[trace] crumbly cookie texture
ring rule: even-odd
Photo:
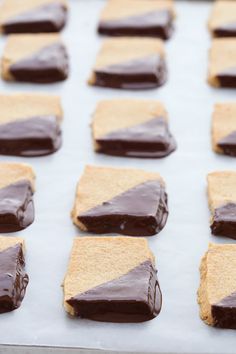
[[[0,110],[1,114],[0,119],[0,124],[11,122],[28,118],[44,116],[53,116],[57,117],[58,121],[62,120],[63,113],[59,96],[48,95],[44,94],[19,93],[10,95],[6,94],[0,94]]]
[[[150,260],[154,264],[155,262],[154,257],[148,246],[146,239],[142,238],[118,237],[89,237],[79,237],[75,238],[66,275],[65,277],[63,286],[64,290],[64,304],[66,311],[73,315],[74,315],[74,311],[73,307],[69,305],[67,301],[73,297],[86,292],[91,289],[120,277],[147,260]]]
[[[219,103],[215,105],[212,120],[212,146],[214,151],[218,153],[223,153],[223,150],[218,145],[221,140],[225,138],[230,134],[234,132],[236,132],[236,102],[229,102],[225,103]],[[236,142],[235,140],[235,144],[236,146]]]
[[[232,328],[232,324],[235,326],[236,321],[235,314],[235,305],[232,303],[228,302],[228,311],[225,301],[227,298],[230,302],[236,291],[236,279],[235,275],[236,263],[236,245],[232,244],[223,244],[219,245],[215,244],[210,244],[208,250],[202,259],[200,269],[201,280],[198,292],[198,302],[200,306],[200,317],[209,325],[227,328],[227,327]],[[227,322],[232,323],[230,324],[227,326]],[[223,314],[225,310],[227,314]]]
[[[23,238],[18,237],[14,237],[0,236],[0,252],[1,252],[8,248],[16,245],[17,244],[21,244],[22,246],[23,251],[25,252],[25,242]]]
[[[23,180],[26,180],[30,182],[33,190],[35,190],[35,174],[31,166],[27,164],[19,163],[13,163],[3,162],[1,163],[0,164],[0,189],[1,189],[7,186]]]
[[[236,25],[236,5],[235,1],[229,0],[217,0],[219,1],[215,1],[210,17],[210,18],[208,23],[209,29],[214,37],[215,33],[215,31],[221,28],[226,25],[230,25],[231,23],[235,23]]]
[[[86,166],[85,170],[77,186],[74,206],[71,214],[74,224],[78,226],[83,230],[85,230],[85,226],[77,219],[79,215],[95,207],[136,186],[147,181],[158,180],[164,187],[164,181],[158,173],[152,173],[136,169],[126,169],[107,167]]]
[[[100,21],[104,21],[117,20],[122,18],[127,17],[137,16],[141,14],[153,11],[162,10],[167,10],[171,13],[174,18],[175,14],[174,3],[172,0],[151,0],[153,1],[145,0],[119,0],[121,1],[113,0],[109,0],[103,10],[100,17]]]
[[[209,55],[209,61],[208,80],[209,84],[216,87],[220,87],[221,85],[218,76],[221,75],[228,70],[235,70],[236,66],[236,38],[218,38],[212,40],[212,44]]]

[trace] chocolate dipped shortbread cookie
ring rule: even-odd
[[[217,0],[219,1],[215,1],[211,15],[209,21],[209,28],[211,32],[214,37],[236,37],[236,2],[231,0]]]
[[[115,322],[141,322],[150,320],[157,316],[161,310],[162,298],[157,276],[154,257],[148,246],[147,241],[143,238],[117,237],[78,237],[75,238],[68,268],[64,281],[64,305],[67,312],[71,315],[98,321]]]
[[[148,89],[158,87],[166,83],[167,73],[164,48],[163,42],[159,39],[135,37],[127,37],[125,38],[115,38],[105,40],[99,53],[89,81],[90,85],[105,87],[124,89]]]
[[[209,205],[211,213],[211,226],[212,234],[231,238],[236,239],[236,176],[236,172],[232,171],[223,171],[221,172],[213,172],[208,175],[208,193]]]
[[[198,300],[200,307],[200,315],[203,321],[204,321],[209,325],[219,327],[221,328],[236,329],[236,277],[235,273],[236,267],[236,245],[232,244],[223,244],[219,245],[215,244],[210,244],[208,250],[202,260],[200,269],[201,279],[200,287],[198,293]]]
[[[8,38],[1,62],[2,72],[2,79],[9,81],[17,81],[37,83],[51,83],[64,80],[67,78],[69,70],[68,57],[66,49],[58,34],[21,34],[19,35],[10,35]]]
[[[101,15],[98,28],[98,33],[111,36],[145,36],[158,37],[163,39],[167,39],[173,34],[173,22],[175,15],[173,0],[118,0],[109,0],[106,5]]]
[[[35,176],[33,170],[29,165],[17,163],[0,163],[0,233],[16,232],[26,228],[34,221],[34,206],[33,202],[34,184]]]
[[[113,99],[99,102],[93,117],[92,129],[95,151],[110,155],[124,156],[129,157],[158,158],[167,156],[176,149],[176,143],[168,128],[168,115],[164,107],[160,102],[153,100],[121,99]]]
[[[20,307],[24,297],[29,280],[27,273],[25,271],[25,265],[24,252],[25,254],[24,240],[20,238],[14,237],[0,237],[0,313],[10,312]]]
[[[230,102],[226,103],[216,104],[213,115],[212,128],[212,140],[213,150],[218,153],[232,156],[236,156],[236,102]]]
[[[61,145],[61,130],[62,110],[59,97],[41,94],[16,94],[10,95],[0,94],[0,154],[7,155],[23,156],[27,157],[48,155],[53,153],[59,149]]]
[[[76,196],[72,216],[73,222],[82,230],[98,234],[109,233],[115,233],[134,236],[149,236],[157,234],[162,230],[166,223],[168,215],[167,196],[164,182],[158,173],[152,173],[141,170],[133,169],[123,169],[104,167],[87,166],[77,186]]]
[[[210,52],[209,64],[208,79],[209,84],[215,87],[232,88],[236,88],[236,38],[218,38],[212,40],[212,46]]]
[[[67,17],[67,0],[4,0],[0,6],[0,32],[7,34],[12,33],[32,33],[55,32],[60,31],[65,25]]]

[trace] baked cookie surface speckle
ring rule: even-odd
[[[214,37],[236,37],[236,2],[231,0],[217,0],[219,1],[215,1],[211,15],[209,21],[209,28],[211,32]]]

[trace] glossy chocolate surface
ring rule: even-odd
[[[0,189],[0,233],[16,232],[26,228],[34,221],[34,207],[32,197],[33,193],[31,185],[29,181],[25,180],[20,181],[9,185]]]
[[[153,56],[144,57],[113,65],[108,66],[95,71],[95,80],[94,85],[97,86],[124,89],[149,89],[161,86],[166,82],[167,76],[167,72],[166,65],[164,59],[157,55],[151,55]]]
[[[236,329],[236,292],[226,297],[216,304],[215,303],[212,307],[212,316],[214,320],[214,325],[221,328]]]
[[[28,11],[22,13],[7,20],[3,25],[3,30],[5,34],[14,33],[36,33],[53,32],[57,32],[61,30],[64,26],[66,22],[67,16],[67,10],[63,4],[55,1],[55,3],[51,3],[41,6],[36,7]]]
[[[78,216],[78,220],[86,227],[87,231],[99,234],[106,233],[115,233],[133,236],[150,236],[159,233],[165,225],[168,217],[167,195],[164,188],[158,180],[144,182],[134,187],[115,197],[114,198],[83,213]]]
[[[112,132],[96,140],[98,147],[98,151],[106,154],[118,156],[151,158],[159,158],[167,156],[176,149],[176,144],[172,135],[170,134],[167,121],[162,118],[154,118],[141,124]]]
[[[227,88],[236,88],[236,67],[234,67],[226,70],[218,75],[217,76],[218,82],[219,80],[220,87]]]
[[[234,203],[228,203],[226,204],[221,206],[216,209],[213,218],[213,222],[211,226],[212,233],[215,235],[223,236],[231,238],[236,239],[236,204]]]
[[[220,140],[217,145],[222,150],[225,155],[234,156],[236,156],[236,130]]]
[[[227,24],[222,24],[222,25],[214,29],[213,33],[214,37],[236,37],[236,22],[232,22]]]
[[[28,276],[25,271],[25,264],[24,257],[21,244],[16,245],[8,248],[0,252],[0,313],[3,313],[15,310],[20,306],[23,299],[25,295],[26,288],[28,284],[29,280]]]
[[[9,69],[10,73],[16,81],[30,82],[37,83],[51,83],[65,80],[68,76],[69,71],[68,56],[64,44],[56,43],[49,46],[45,47],[31,56],[20,60],[11,65]]]
[[[150,260],[148,260],[133,269],[126,274],[116,279],[100,285],[74,297],[67,302],[73,307],[76,316],[87,318],[98,321],[115,322],[141,322],[150,320],[157,316],[161,310],[162,298],[157,278],[157,273]]]
[[[44,116],[40,117],[33,117],[28,119],[20,120],[4,124],[0,124],[0,154],[6,155],[23,156],[41,156],[51,154],[58,150],[61,145],[61,130],[57,118],[54,116]]]
[[[111,36],[143,36],[158,37],[164,39],[168,39],[172,35],[173,31],[173,20],[170,11],[166,10],[159,10],[157,11],[152,11],[139,15],[126,17],[119,19],[115,20],[111,20],[101,21],[98,28],[98,33]]]

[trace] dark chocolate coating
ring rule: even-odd
[[[61,30],[64,26],[66,22],[67,18],[67,11],[66,7],[62,4],[55,1],[55,3],[51,3],[41,6],[36,7],[28,11],[19,14],[9,19],[3,23],[3,30],[5,34],[16,33],[36,33],[53,32],[57,32]]]
[[[162,118],[154,118],[141,124],[111,132],[100,138],[95,141],[98,145],[98,152],[118,156],[149,158],[159,158],[167,156],[176,149],[176,143],[172,135],[170,134],[166,120]]]
[[[228,23],[220,26],[214,29],[213,33],[214,37],[236,37],[236,22],[231,22],[233,23]]]
[[[216,327],[232,329],[236,329],[236,292],[234,292],[234,293],[226,297],[216,304],[215,303],[212,307],[212,316],[214,320],[214,324]]]
[[[222,150],[225,155],[234,156],[236,156],[236,130],[220,140],[217,145]]]
[[[164,59],[157,55],[151,55],[151,56],[135,59],[117,64],[108,66],[95,71],[95,81],[94,85],[97,86],[114,88],[125,89],[149,89],[161,86],[166,82],[167,76],[167,72],[166,65]]]
[[[162,297],[157,278],[157,272],[150,261],[148,260],[133,269],[121,277],[95,287],[85,292],[74,297],[66,302],[73,307],[76,316],[87,318],[98,321],[115,322],[141,322],[150,320],[157,316],[160,312],[162,303]]]
[[[157,37],[161,38],[165,40],[169,38],[173,32],[173,21],[172,14],[167,10],[159,10],[155,11],[151,11],[140,15],[136,15],[122,18],[123,19],[101,21],[99,24],[98,31],[100,34],[112,36],[142,36]]]
[[[34,220],[34,207],[32,197],[33,193],[31,185],[29,181],[25,180],[20,181],[9,185],[5,187],[0,189],[0,233],[6,233],[19,231],[29,226]]]
[[[230,68],[221,73],[217,75],[217,80],[219,81],[220,87],[227,88],[236,88],[236,66],[232,68]]]
[[[28,284],[29,280],[28,276],[25,271],[25,262],[21,244],[15,244],[17,245],[8,248],[0,252],[0,313],[3,313],[15,310],[20,306],[23,299],[25,295],[26,288]]]
[[[59,149],[61,145],[61,131],[60,126],[55,116],[43,116],[41,117],[33,117],[28,119],[20,120],[4,124],[0,124],[0,154],[6,155],[23,156],[27,157],[48,155],[53,153]]]
[[[45,47],[31,56],[20,60],[11,65],[9,69],[10,73],[16,81],[28,82],[37,83],[51,83],[65,80],[68,76],[69,68],[68,60],[68,56],[64,44],[56,43]]]
[[[162,230],[166,223],[168,215],[167,196],[164,188],[158,180],[144,182],[134,187],[115,197],[114,198],[83,213],[78,216],[78,220],[85,226],[87,231],[99,234],[108,233],[115,233],[133,236],[151,236],[157,234]]]
[[[212,233],[215,235],[228,237],[234,239],[236,239],[236,204],[234,203],[228,203],[226,204],[221,206],[216,209],[213,218],[213,222],[211,226]]]

